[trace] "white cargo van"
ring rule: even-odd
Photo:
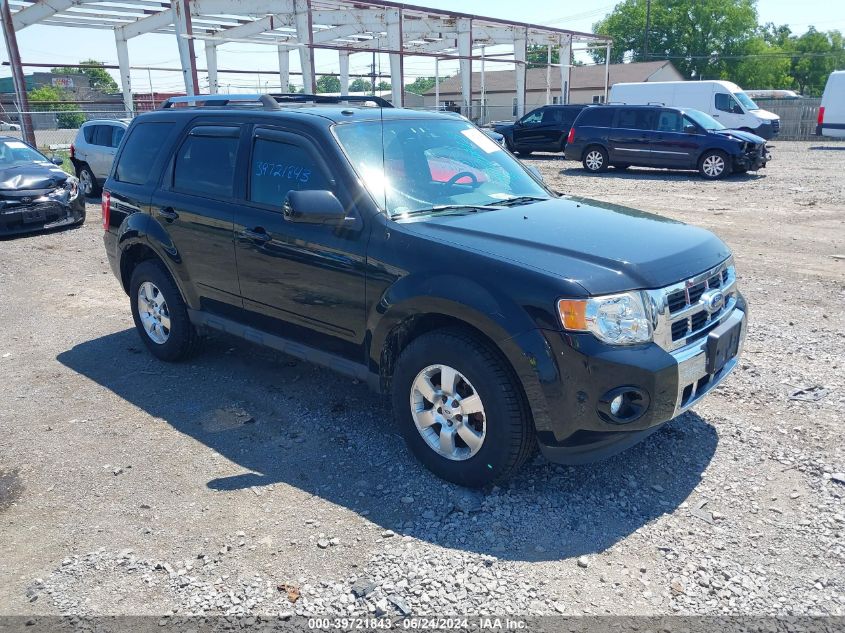
[[[612,85],[609,101],[628,104],[661,104],[667,106],[697,109],[710,115],[727,128],[747,131],[767,139],[775,137],[779,132],[780,120],[777,115],[761,109],[734,83],[718,80],[700,81],[620,83]]]
[[[818,116],[817,134],[830,137],[845,138],[845,71],[836,71],[829,76],[823,95]]]

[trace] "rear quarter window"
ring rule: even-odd
[[[94,136],[96,126],[90,125],[82,128],[83,135],[86,143],[91,144]]]
[[[145,184],[149,179],[153,165],[174,125],[170,122],[147,122],[137,124],[131,131],[115,168],[114,177],[117,181],[138,185]]]
[[[611,127],[615,109],[597,106],[584,109],[577,118],[575,122],[576,126]]]

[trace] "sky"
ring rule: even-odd
[[[62,64],[92,58],[107,63],[117,64],[117,59],[112,32],[105,30],[75,29],[35,25],[18,32],[18,43],[23,62]],[[589,32],[595,22],[612,10],[616,3],[608,0],[589,0],[576,3],[550,2],[546,0],[531,2],[515,2],[511,0],[461,0],[459,11],[540,24],[573,30]],[[220,74],[221,91],[279,90],[275,47],[234,42],[218,48],[218,67],[223,68],[256,69],[257,75]],[[757,6],[760,23],[788,24],[795,33],[804,33],[811,24],[820,30],[838,29],[845,31],[845,0],[758,0]],[[134,66],[179,67],[175,37],[164,35],[144,35],[129,41],[130,64]],[[132,87],[134,92],[157,91],[175,91],[184,90],[180,73],[132,70]],[[434,76],[434,62],[429,58],[405,58],[406,81],[412,81],[415,76]],[[337,55],[332,51],[316,51],[317,72],[338,72]],[[371,54],[352,55],[350,73],[370,73]],[[409,4],[423,5],[447,10],[456,8],[454,0],[407,0]],[[454,74],[457,70],[457,62],[442,62],[440,74]],[[198,41],[196,48],[199,69],[206,67],[202,44]],[[300,70],[296,53],[291,55],[291,71]],[[384,73],[390,72],[387,57],[378,60]],[[0,66],[0,76],[10,76],[9,66]],[[7,61],[5,41],[0,52],[0,61]],[[488,63],[487,70],[497,70],[496,64]],[[199,83],[207,85],[206,78],[201,74]],[[512,68],[510,64],[498,68]]]

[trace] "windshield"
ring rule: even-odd
[[[687,109],[683,111],[687,117],[702,127],[707,130],[722,130],[727,128],[704,112],[692,109]]]
[[[0,168],[4,168],[16,165],[33,162],[50,162],[47,158],[21,141],[11,140],[0,141]]]
[[[472,124],[457,119],[405,119],[399,120],[358,122],[338,125],[333,129],[337,138],[362,181],[378,204],[392,217],[439,210],[497,205],[513,198],[535,197],[544,199],[552,197],[526,170],[519,162]]]
[[[758,105],[745,93],[741,91],[733,93],[733,94],[736,99],[744,106],[746,110],[756,110],[760,109]]]

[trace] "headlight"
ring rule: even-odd
[[[68,197],[69,201],[75,200],[79,194],[79,181],[76,177],[72,176],[68,176],[64,184],[64,188],[68,193]]]
[[[653,331],[642,293],[638,292],[630,292],[579,300],[562,299],[558,301],[558,309],[563,327],[571,331],[589,332],[603,342],[614,345],[628,345],[648,342],[652,340]]]

